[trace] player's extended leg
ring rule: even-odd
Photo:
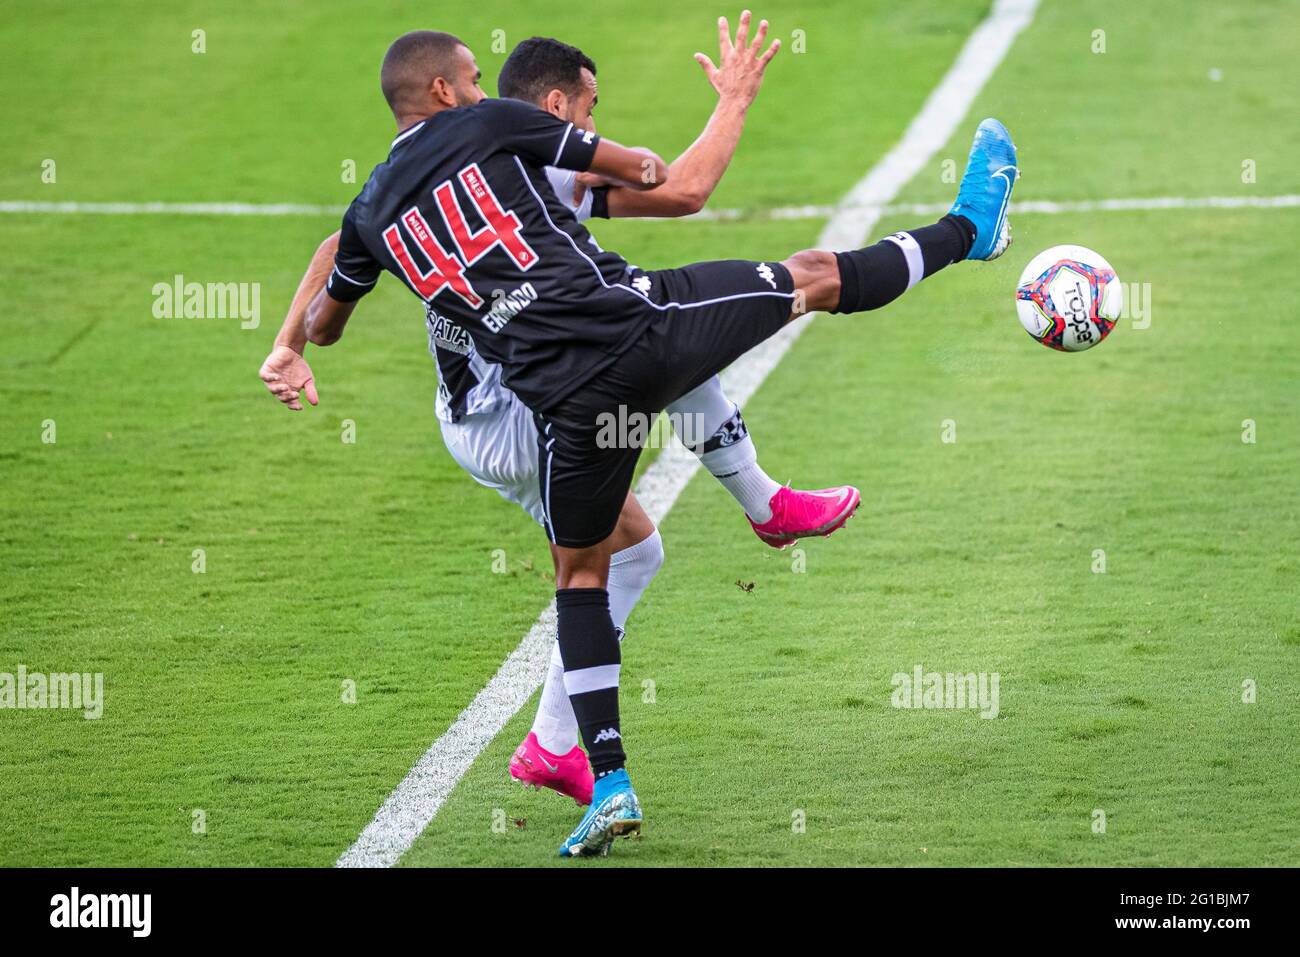
[[[715,375],[666,407],[670,420],[679,437],[697,456],[701,463],[740,504],[759,538],[773,547],[784,548],[804,536],[828,535],[844,525],[860,503],[860,492],[851,486],[804,491],[777,484],[759,465],[755,448],[740,410],[724,393],[719,378]]]
[[[1004,252],[1011,242],[1007,211],[1012,190],[1018,175],[1015,147],[1005,126],[991,118],[981,122],[973,142],[957,199],[948,215],[933,225],[895,234],[865,249],[835,253],[810,250],[798,253],[784,261],[802,301],[802,311],[859,312],[883,307],[920,281],[952,263],[964,259],[994,260]]]
[[[582,806],[591,804],[594,778],[586,754],[580,746],[578,723],[565,686],[563,662],[558,641],[552,644],[552,653],[532,729],[513,754],[509,769],[511,776],[525,785],[548,788],[571,797]],[[621,641],[628,615],[663,564],[662,538],[633,495],[629,493],[613,537],[607,585],[611,617]]]

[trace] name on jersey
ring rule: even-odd
[[[508,294],[494,294],[494,303],[481,320],[490,332],[497,333],[513,318],[539,297],[532,282],[526,282]]]

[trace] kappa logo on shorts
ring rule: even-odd
[[[646,276],[639,276],[632,280],[631,285],[643,295],[648,296],[652,285],[650,278]]]
[[[760,263],[756,268],[758,275],[775,289],[777,288],[774,273],[770,266],[765,263]]]

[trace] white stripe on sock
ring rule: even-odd
[[[618,687],[620,664],[609,664],[565,672],[564,678],[565,688],[569,696]]]
[[[924,276],[924,263],[921,249],[913,236],[906,232],[900,232],[885,238],[900,247],[905,256],[909,272],[908,290],[916,285]]]

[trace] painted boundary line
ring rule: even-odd
[[[352,846],[336,861],[336,867],[389,866],[395,864],[433,819],[464,772],[542,683],[554,634],[555,606],[552,602],[487,685],[426,752],[386,800]],[[971,33],[952,67],[932,93],[897,145],[854,187],[823,229],[818,241],[820,248],[848,249],[861,246],[880,214],[872,208],[885,206],[955,132],[977,95],[1005,56],[1015,38],[1031,21],[1039,0],[996,0],[991,14]],[[699,466],[696,458],[677,442],[667,445],[636,486],[636,495],[652,520],[659,525]],[[813,318],[812,314],[796,321],[733,364],[722,376],[728,395],[742,407]]]
[[[225,216],[342,216],[347,206],[281,203],[271,204],[224,202],[192,202],[180,203],[158,202],[78,202],[0,201],[0,213],[20,214],[111,215],[202,215]]]
[[[1010,212],[1019,215],[1186,209],[1288,208],[1300,206],[1300,194],[1262,196],[1172,197],[1142,197],[1076,201],[1020,201],[1010,203]],[[762,212],[734,209],[704,210],[688,218],[709,221],[761,220],[802,220],[828,217],[840,213],[874,214],[878,217],[897,215],[942,216],[950,207],[950,203],[819,206],[815,205],[778,207]]]
[[[203,216],[339,217],[347,210],[345,206],[297,204],[209,203],[108,203],[0,201],[0,214],[73,215],[195,215]],[[1011,203],[1010,211],[1016,215],[1188,209],[1289,208],[1300,206],[1300,194],[1262,196],[1160,197],[1141,197],[1075,201],[1021,201]],[[880,217],[894,215],[941,215],[947,212],[949,203],[912,204],[849,205],[800,205],[758,210],[728,208],[703,210],[684,219],[706,222],[827,219],[838,213]],[[678,222],[682,219],[647,219],[640,222]]]

